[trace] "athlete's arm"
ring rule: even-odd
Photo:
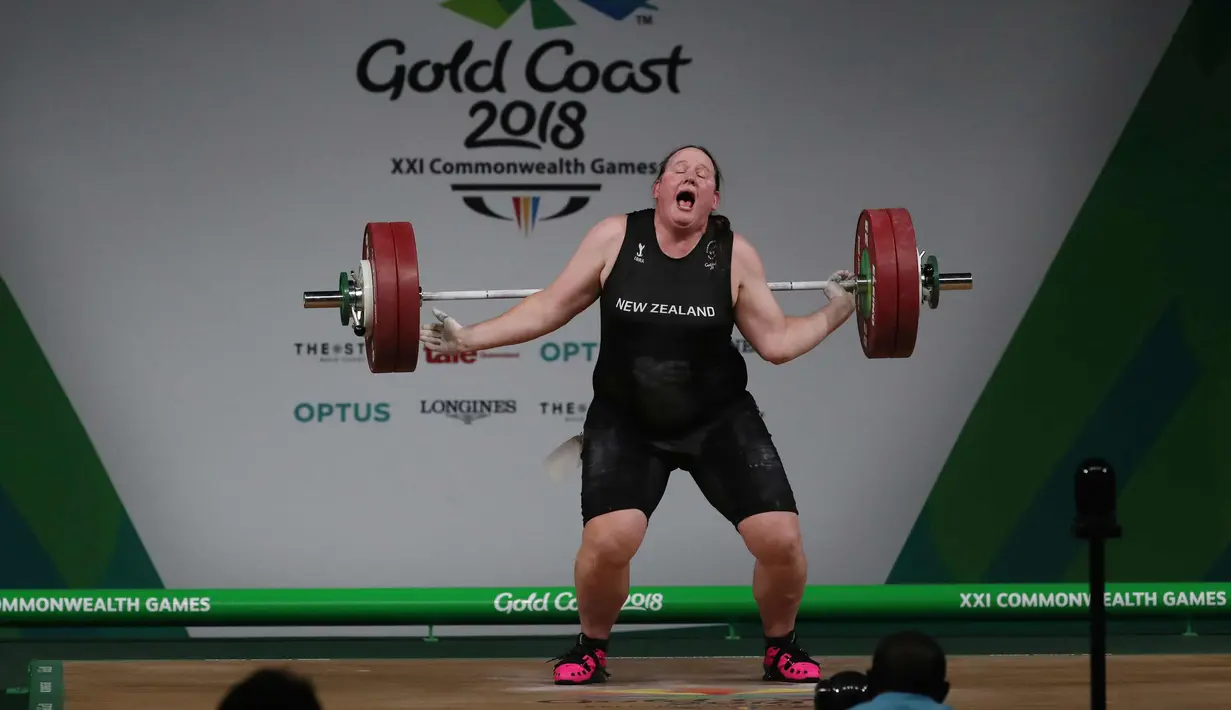
[[[735,320],[739,330],[762,359],[775,364],[783,364],[801,356],[814,348],[849,318],[854,310],[854,298],[849,295],[835,299],[819,310],[809,315],[800,317],[785,315],[768,287],[762,261],[754,248],[741,234],[735,234],[732,252],[733,273],[738,285],[735,308]]]
[[[622,239],[625,227],[625,215],[617,215],[603,220],[589,230],[572,256],[556,279],[544,289],[522,300],[503,314],[492,319],[464,327],[460,335],[465,350],[476,351],[523,343],[541,337],[562,327],[596,301],[601,291],[601,275],[613,240]]]

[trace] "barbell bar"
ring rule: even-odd
[[[414,231],[410,222],[368,223],[364,231],[363,254],[358,272],[340,272],[338,290],[303,292],[304,309],[338,309],[343,326],[350,326],[357,336],[365,338],[369,369],[374,373],[413,372],[418,364],[420,308],[425,301],[525,299],[543,289],[424,291],[419,287],[419,268]],[[913,354],[922,304],[938,308],[940,291],[973,289],[973,276],[969,273],[940,273],[937,257],[917,248],[913,223],[907,209],[862,210],[857,227],[854,255],[856,279],[840,282],[845,289],[856,294],[856,315],[862,349],[870,359],[909,357]],[[766,283],[771,291],[823,291],[828,281],[783,281]]]
[[[541,291],[543,289],[498,289],[494,290],[464,290],[429,292],[421,292],[420,299],[425,302],[434,301],[523,299]],[[303,294],[305,309],[333,309],[340,308],[343,302],[343,292],[336,291],[310,291]],[[973,279],[970,273],[940,274],[937,280],[939,290],[970,290],[973,286]],[[810,291],[823,290],[829,281],[790,281],[786,282],[766,282],[771,291]],[[851,292],[864,290],[868,281],[856,279],[839,282],[846,290]],[[355,293],[351,296],[361,296]]]

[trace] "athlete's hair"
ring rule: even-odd
[[[685,149],[692,148],[701,151],[710,159],[714,166],[715,170],[714,178],[716,192],[721,189],[722,172],[716,160],[710,151],[704,147],[699,145],[685,145],[679,147],[667,154],[659,164],[658,171],[654,181],[657,182],[663,175],[666,167],[671,158],[679,152]]]

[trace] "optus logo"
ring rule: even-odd
[[[540,348],[540,355],[543,360],[549,362],[577,360],[591,361],[596,357],[599,347],[599,342],[564,341],[566,342],[546,342]]]
[[[294,409],[295,419],[302,423],[359,423],[374,422],[381,423],[389,421],[391,414],[391,405],[386,402],[339,402],[335,403],[321,402],[316,403],[304,402],[296,405]]]
[[[497,612],[507,614],[533,612],[574,612],[578,610],[576,597],[572,591],[556,592],[532,592],[527,595],[517,595],[511,592],[502,592],[494,598],[494,608]],[[659,611],[663,608],[664,598],[663,593],[649,593],[637,592],[628,595],[620,610],[625,611]]]

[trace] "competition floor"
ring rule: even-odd
[[[258,663],[249,661],[138,661],[66,662],[63,666],[66,710],[132,710],[136,708],[174,708],[178,710],[213,710],[229,685],[260,666],[290,668],[311,678],[318,688],[325,710],[388,710],[408,708],[491,708],[495,709],[558,708],[812,708],[811,688],[759,682],[756,659],[720,658],[612,659],[612,677],[607,684],[582,688],[556,687],[550,683],[550,665],[540,660],[320,660]],[[952,691],[949,702],[956,710],[1078,710],[1089,707],[1088,660],[1085,656],[953,656],[950,660]],[[1108,706],[1116,710],[1231,710],[1231,655],[1184,655],[1114,655],[1108,658]],[[833,657],[821,659],[828,672],[866,668],[866,658]]]

